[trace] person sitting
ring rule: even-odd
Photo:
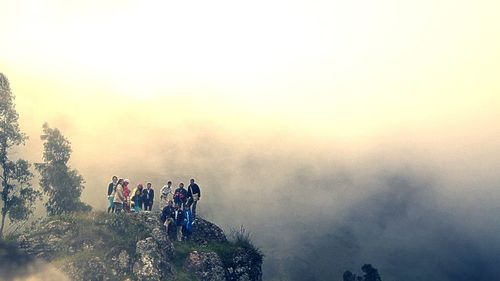
[[[134,207],[133,209],[135,213],[139,213],[141,211],[142,201],[142,197],[141,190],[137,189],[135,192],[135,194],[131,199],[131,201]]]
[[[179,204],[180,207],[184,206],[188,198],[188,193],[186,189],[184,188],[184,184],[182,183],[180,183],[178,188],[175,190],[174,195],[174,202],[175,204]]]
[[[179,204],[175,204],[175,208],[171,215],[176,227],[177,241],[182,241],[182,229],[184,222],[184,213]]]
[[[169,231],[169,227],[174,224],[174,220],[172,216],[172,214],[175,210],[173,205],[173,201],[171,200],[170,199],[167,203],[167,204],[163,209],[160,217],[160,221],[162,222],[166,229],[166,233],[170,236]]]

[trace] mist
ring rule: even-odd
[[[106,131],[96,132],[109,139],[99,142],[92,141],[93,136],[75,138],[79,128],[55,119],[51,125],[60,127],[73,143],[73,166],[83,174],[87,183],[81,199],[98,210],[105,210],[107,185],[112,175],[129,178],[132,186],[150,181],[157,192],[170,179],[177,185],[194,177],[202,189],[202,199],[199,205],[199,215],[216,223],[226,230],[242,225],[249,231],[254,243],[264,251],[264,280],[341,280],[344,270],[358,271],[363,263],[372,263],[379,271],[383,280],[491,280],[500,275],[498,268],[500,241],[496,234],[500,231],[498,190],[500,161],[493,157],[499,150],[497,144],[478,146],[466,140],[451,142],[446,146],[429,146],[422,135],[418,138],[413,135],[400,137],[374,138],[362,143],[333,142],[329,145],[304,134],[303,139],[280,133],[264,135],[232,135],[212,127],[190,126],[166,129],[158,128],[141,129],[133,123],[118,123],[114,130],[125,133],[107,135]],[[457,135],[449,134],[447,140],[459,139]],[[32,138],[28,147],[40,145]],[[157,198],[154,208],[160,206]]]

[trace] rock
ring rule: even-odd
[[[227,273],[228,280],[235,280],[244,281],[249,280],[258,281],[262,280],[262,270],[261,268],[262,258],[259,253],[257,253],[249,249],[239,248],[233,257],[227,270],[228,274]]]
[[[170,261],[173,258],[175,250],[173,244],[168,237],[166,232],[157,227],[152,231],[152,237],[158,245],[159,249],[164,253],[161,253],[165,256],[166,260],[166,261]]]
[[[187,257],[184,263],[184,269],[192,273],[202,281],[210,281],[225,280],[225,274],[222,262],[218,255],[214,252],[202,252],[192,251]]]
[[[32,236],[28,233],[21,235],[18,240],[20,248],[25,250],[29,254],[41,258],[47,259],[57,252],[63,249],[65,246],[62,242],[65,238],[71,236],[70,231],[71,227],[70,223],[58,220],[50,221],[43,226],[43,232],[42,232],[35,236]]]
[[[93,257],[86,261],[72,262],[66,266],[65,271],[71,276],[73,280],[85,280],[98,281],[107,280],[106,275],[106,267],[102,260],[98,257]]]
[[[123,251],[125,250],[121,251],[118,257],[118,265],[120,269],[124,270],[128,270],[130,266],[130,258],[129,254],[125,251]]]
[[[193,228],[193,232],[190,238],[190,240],[199,244],[207,244],[210,242],[218,242],[223,243],[228,241],[222,229],[216,225],[198,217],[194,220]]]
[[[146,239],[138,241],[136,247],[136,260],[133,267],[133,272],[137,279],[138,280],[146,280],[151,281],[162,280],[167,278],[173,274],[173,269],[171,265],[167,262],[168,258],[165,252],[159,248],[158,243],[151,237],[146,238]]]
[[[137,241],[136,252],[136,258],[137,260],[134,264],[133,269],[133,273],[137,276],[138,280],[161,280],[161,274],[159,270],[160,266],[160,258],[159,254],[157,250],[158,246],[156,242],[150,236],[144,240]]]

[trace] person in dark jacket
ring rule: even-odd
[[[190,180],[190,184],[188,187],[188,197],[190,198],[191,204],[191,208],[193,219],[196,217],[196,213],[197,203],[201,198],[201,191],[198,185],[196,184],[194,179],[192,179]]]
[[[182,209],[182,208],[187,201],[188,199],[188,191],[184,188],[184,184],[182,183],[180,183],[178,188],[175,190],[174,195],[174,203],[179,205],[180,208]]]
[[[165,226],[167,235],[169,235],[169,226],[172,225],[173,227],[174,223],[174,219],[172,218],[172,214],[175,210],[174,205],[173,207],[173,202],[174,201],[170,200],[166,203],[168,204],[163,208],[160,218],[160,220],[163,224]]]
[[[114,194],[116,186],[118,181],[118,177],[117,176],[113,176],[112,178],[112,182],[108,184],[107,200],[108,198],[108,208],[107,212],[109,213],[112,212],[113,214],[114,210]]]
[[[174,223],[175,223],[177,236],[177,241],[182,241],[182,230],[184,223],[184,213],[179,204],[175,204],[175,208],[173,213],[172,211],[171,218],[172,218]]]
[[[152,209],[153,204],[154,200],[154,191],[152,187],[152,183],[150,182],[147,183],[147,187],[144,191],[143,189],[143,200],[144,210],[149,211],[153,210]]]

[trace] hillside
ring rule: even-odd
[[[120,214],[116,215],[99,212],[93,213],[50,217],[33,226],[17,239],[18,246],[31,256],[47,262],[65,274],[71,280],[243,280],[262,280],[262,254],[244,236],[238,236],[230,241],[218,226],[200,218],[195,219],[194,232],[189,242],[173,242],[167,235],[158,218],[159,213]]]

